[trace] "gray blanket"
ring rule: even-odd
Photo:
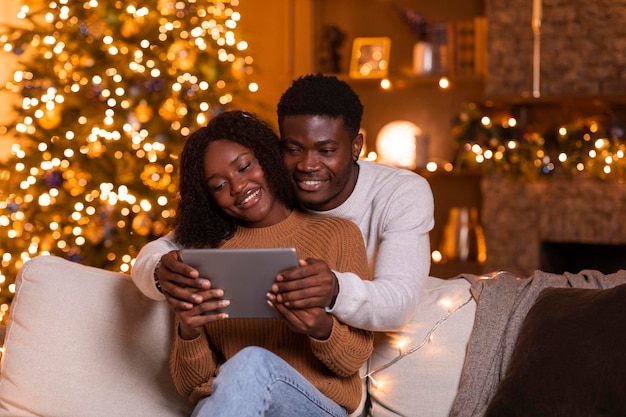
[[[622,270],[615,273],[606,275],[594,270],[586,270],[576,274],[566,273],[562,275],[538,272],[527,278],[520,278],[506,272],[495,273],[487,279],[483,276],[465,274],[458,276],[469,281],[472,285],[471,292],[477,302],[476,317],[473,330],[468,343],[468,351],[461,377],[460,386],[450,413],[450,417],[482,417],[485,413],[489,402],[496,392],[498,384],[505,374],[521,326],[528,312],[534,303],[541,290],[549,287],[603,289],[626,283],[626,271]]]

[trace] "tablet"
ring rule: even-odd
[[[254,249],[183,249],[179,252],[183,262],[197,269],[201,277],[211,279],[212,287],[223,289],[225,299],[230,299],[230,305],[222,311],[229,313],[229,318],[274,318],[278,316],[267,303],[266,293],[271,290],[271,286],[280,272],[298,266],[297,252],[295,248],[256,248]]]

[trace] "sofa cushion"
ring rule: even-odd
[[[17,284],[8,324],[0,378],[0,416],[53,416],[57,417],[124,416],[187,416],[190,411],[185,399],[178,395],[171,381],[168,365],[168,355],[172,332],[172,316],[166,303],[150,301],[136,289],[129,276],[78,264],[57,257],[40,256],[26,263],[17,277]]]
[[[486,417],[502,416],[515,417],[539,416],[543,417],[560,416],[576,417],[591,416],[626,416],[626,360],[624,354],[626,350],[626,285],[620,285],[610,289],[548,288],[542,291],[524,320],[506,373],[489,405]]]
[[[423,284],[414,318],[403,330],[396,333],[392,337],[387,334],[377,334],[375,340],[375,350],[369,362],[369,373],[373,372],[369,380],[369,388],[372,407],[372,417],[413,416],[443,417],[448,415],[457,391],[466,352],[467,344],[473,326],[476,304],[469,292],[470,284],[464,279],[451,279],[447,280],[427,276]],[[425,342],[422,347],[392,363],[399,355],[400,351],[406,353],[418,347],[434,328],[431,340]],[[458,306],[453,313],[448,312]]]

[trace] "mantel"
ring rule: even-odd
[[[532,97],[529,93],[517,95],[494,95],[485,97],[485,102],[492,106],[543,106],[566,107],[584,107],[603,106],[626,105],[626,95],[619,94],[607,95],[582,95],[568,94],[557,96],[543,95],[537,98]]]

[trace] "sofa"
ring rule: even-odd
[[[0,373],[0,416],[53,416],[57,417],[126,416],[176,417],[189,415],[190,409],[185,400],[177,394],[170,379],[167,363],[169,345],[173,330],[172,317],[165,303],[149,300],[138,291],[128,275],[90,267],[52,256],[38,256],[27,262],[19,272],[16,282],[16,290],[7,327]],[[475,304],[470,298],[469,283],[463,279],[445,280],[431,277],[426,280],[414,322],[397,338],[419,344],[436,323],[447,315],[450,308],[467,301],[465,305],[445,320],[419,350],[402,358],[392,365],[373,374],[377,386],[373,393],[373,404],[377,416],[408,415],[436,417],[446,415],[455,396],[474,315]],[[397,341],[376,340],[380,347],[372,358],[372,368],[383,365],[398,356]],[[412,386],[398,386],[407,377]]]
[[[626,336],[626,270],[607,277],[592,271],[566,275],[543,274],[523,279],[504,273],[482,276],[468,275],[446,280],[430,276],[424,281],[414,318],[404,330],[391,338],[376,336],[376,348],[369,362],[369,386],[373,416],[459,417],[476,416],[626,415],[626,362],[623,354]],[[7,325],[0,371],[0,416],[90,417],[95,416],[188,416],[191,410],[185,399],[177,394],[170,379],[167,363],[169,346],[173,332],[172,316],[166,304],[149,300],[138,291],[128,275],[85,266],[52,256],[39,256],[27,262],[19,272],[16,282],[16,293]],[[516,414],[510,411],[552,392],[548,387],[572,387],[565,402],[582,412],[561,414],[542,410]],[[594,372],[590,390],[588,374],[576,380],[566,372],[577,372],[585,364],[592,364],[589,372]],[[588,410],[598,404],[612,412],[601,413]],[[530,399],[518,394],[536,386]],[[485,410],[494,400],[499,408],[495,411]],[[588,341],[576,351],[576,340]],[[555,397],[546,402],[563,407]],[[593,393],[593,398],[579,393],[586,390]],[[533,370],[534,377],[519,372]],[[572,323],[576,325],[572,332],[565,327]],[[579,404],[588,397],[593,404]],[[559,363],[565,370],[552,370]]]
[[[170,379],[167,363],[169,345],[172,333],[172,319],[167,305],[149,300],[140,293],[127,275],[85,266],[52,256],[41,256],[28,261],[21,269],[16,280],[16,290],[6,331],[0,378],[0,416],[75,416],[159,416],[168,417],[188,415],[189,409],[185,400],[178,395]]]

